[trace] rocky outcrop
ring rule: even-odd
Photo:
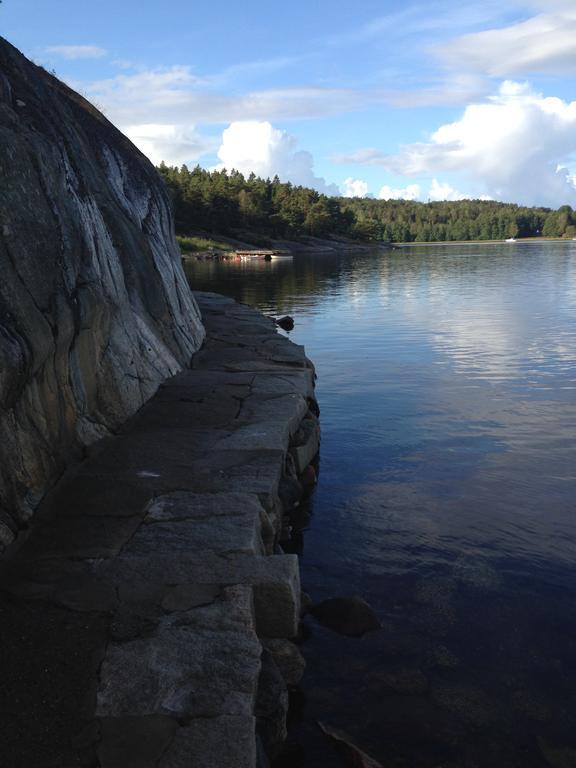
[[[87,101],[0,39],[0,550],[30,516],[47,488],[82,447],[111,432],[153,395],[160,382],[186,366],[205,334],[182,271],[169,205],[162,183],[150,162]]]

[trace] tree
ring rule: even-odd
[[[283,182],[276,175],[272,180],[259,178],[252,172],[247,178],[237,170],[207,171],[198,165],[191,170],[185,164],[179,168],[161,163],[158,169],[169,189],[174,203],[177,231],[184,235],[201,228],[234,236],[236,230],[276,237],[297,237],[304,234],[323,235],[334,233],[364,240],[389,241],[420,241],[439,242],[451,240],[500,239],[515,236],[529,237],[540,235],[573,237],[576,230],[576,216],[570,205],[562,206],[556,212],[546,208],[528,208],[491,201],[470,200],[423,203],[417,201],[327,197],[312,189]]]

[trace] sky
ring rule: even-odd
[[[98,0],[5,0],[0,7],[0,35],[87,97],[155,163],[235,169],[311,186],[328,194],[428,200],[479,198],[553,207],[576,202],[576,0],[393,0],[292,0],[289,4],[257,0],[194,3],[190,0]]]

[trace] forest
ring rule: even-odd
[[[312,189],[281,181],[277,176],[272,179],[263,179],[251,174],[247,177],[237,171],[218,170],[210,171],[197,166],[191,170],[186,166],[172,167],[162,163],[158,169],[167,184],[173,200],[177,234],[185,236],[199,231],[230,236],[262,244],[268,239],[297,239],[304,236],[326,237],[332,235],[367,241],[398,242],[430,242],[480,240],[496,240],[514,237],[576,237],[576,214],[568,204],[556,210],[481,200],[467,200],[425,203],[416,201],[329,197]]]

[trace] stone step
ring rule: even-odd
[[[297,556],[290,554],[255,557],[238,554],[223,555],[183,552],[172,558],[169,554],[156,554],[148,556],[134,556],[123,554],[98,568],[95,573],[95,578],[98,582],[118,589],[123,602],[129,607],[137,607],[142,593],[154,594],[160,603],[173,591],[187,585],[241,585],[253,587],[253,593],[256,629],[259,635],[271,638],[291,638],[297,636],[300,613],[300,579]]]

